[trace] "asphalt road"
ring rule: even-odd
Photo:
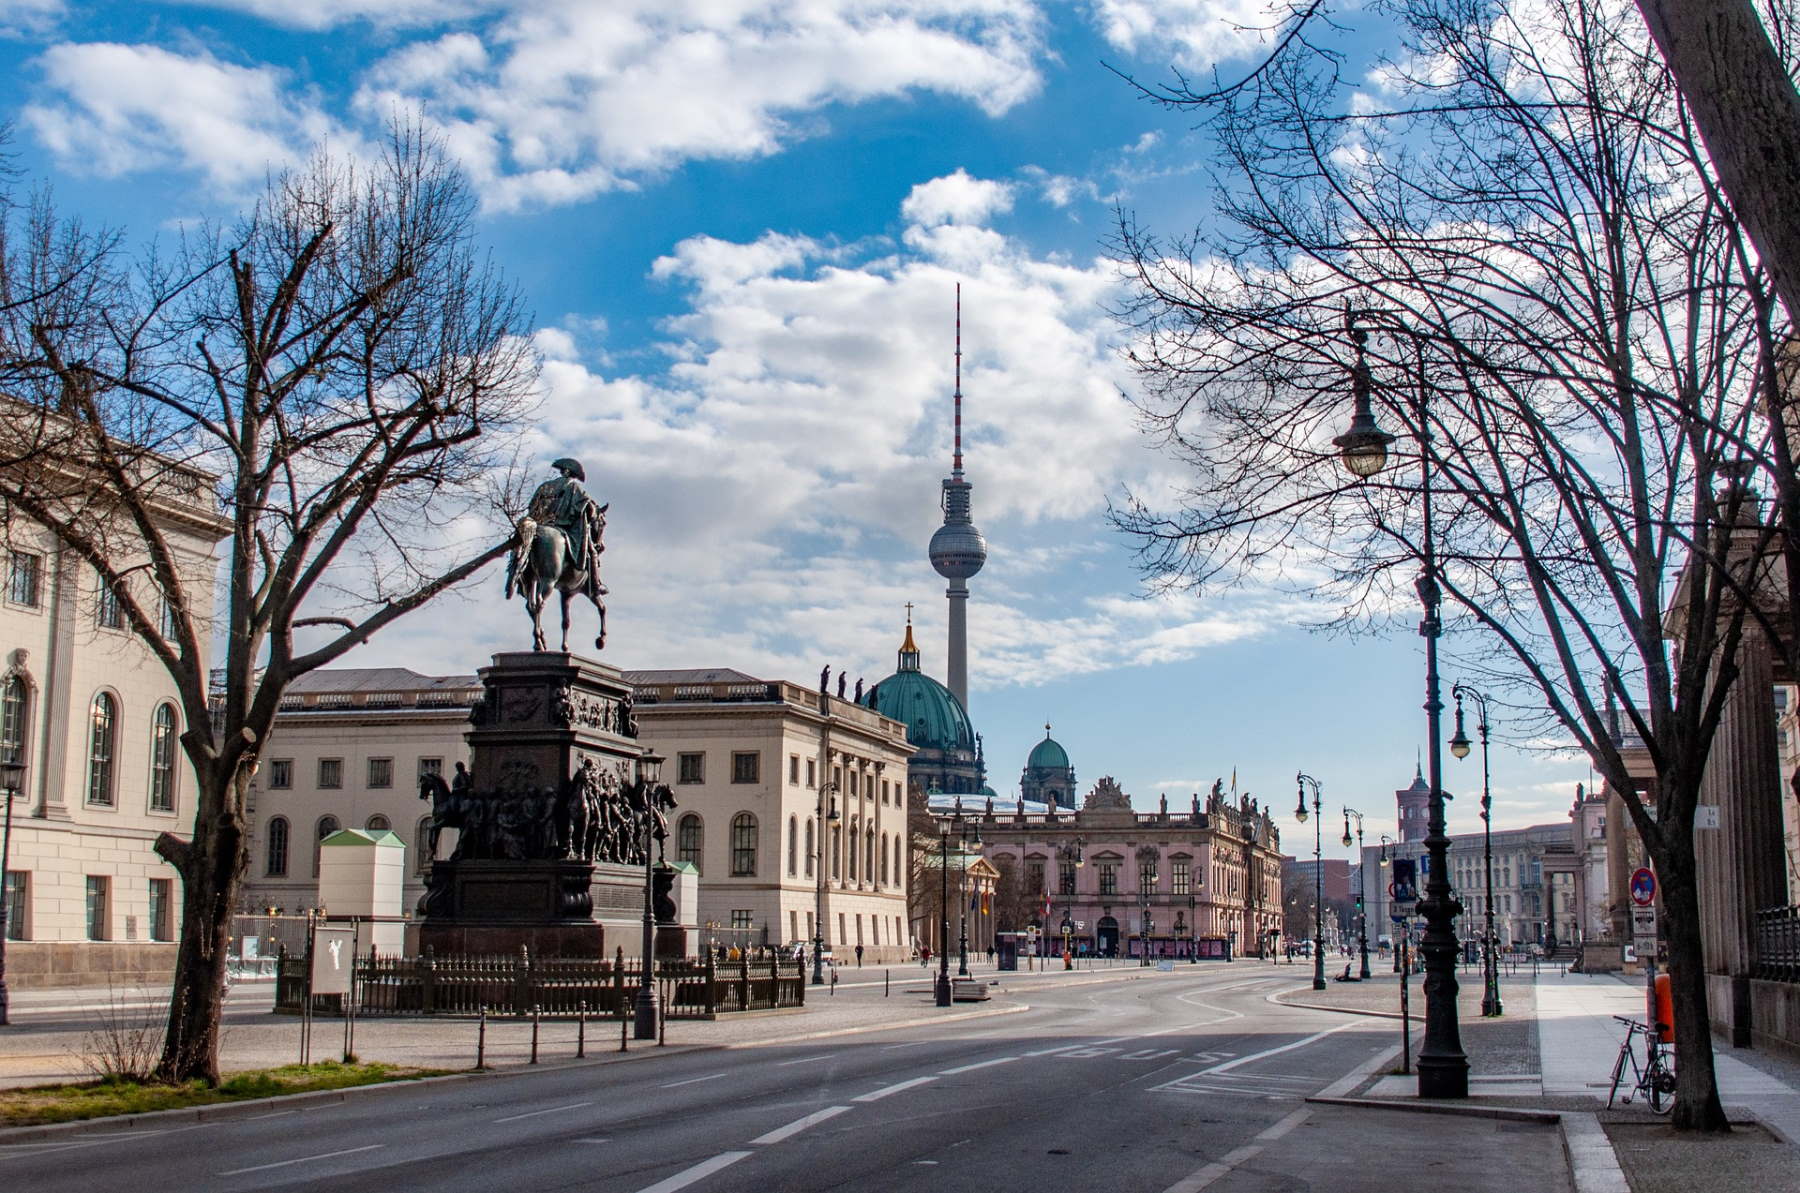
[[[1030,1011],[931,1029],[909,1029],[745,1049],[644,1055],[627,1064],[577,1066],[367,1092],[340,1103],[219,1122],[93,1134],[0,1148],[0,1186],[44,1193],[112,1188],[132,1191],[314,1189],[337,1191],[575,1189],[622,1193],[932,1189],[1046,1190],[1052,1188],[1194,1191],[1207,1188],[1344,1188],[1338,1164],[1264,1184],[1237,1169],[1306,1123],[1321,1143],[1350,1129],[1326,1108],[1302,1109],[1302,1099],[1371,1064],[1397,1042],[1391,1024],[1275,1005],[1264,995],[1292,983],[1290,976],[1209,970],[1030,992]]]

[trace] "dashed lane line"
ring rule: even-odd
[[[752,1145],[768,1145],[781,1142],[813,1126],[849,1111],[852,1107],[845,1105],[824,1108],[751,1140]]]
[[[643,1189],[638,1193],[673,1193],[707,1177],[754,1153],[740,1150],[724,1152]]]
[[[923,1076],[887,1086],[857,1097],[851,1100],[858,1103],[866,1103],[873,1102],[897,1093],[925,1084],[936,1081],[937,1076]]]
[[[939,1075],[954,1075],[1012,1062],[1022,1058],[1018,1056],[1006,1056],[939,1071]]]
[[[216,1174],[222,1177],[226,1177],[264,1171],[385,1148],[386,1144],[372,1144],[347,1149],[225,1171]]]
[[[585,1107],[593,1105],[592,1100],[512,1115],[492,1120],[494,1124],[513,1122]]]

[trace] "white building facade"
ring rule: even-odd
[[[15,517],[8,525],[0,567],[0,756],[25,764],[23,787],[12,796],[12,829],[3,890],[7,905],[7,979],[15,988],[165,981],[173,969],[182,898],[178,873],[152,851],[159,833],[191,834],[195,781],[179,741],[186,728],[176,687],[165,668],[127,625],[116,597],[93,568],[37,526]],[[217,569],[214,549],[230,528],[209,506],[210,485],[195,473],[188,498],[159,502],[158,511],[188,593],[210,593]],[[169,635],[168,610],[146,579],[133,594],[146,609],[158,610]],[[203,620],[198,631],[203,648],[211,633]]]

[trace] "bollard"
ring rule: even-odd
[[[485,1003],[479,1009],[478,1044],[476,1070],[485,1069],[485,1041],[487,1014]]]
[[[628,1051],[627,1036],[629,1017],[622,1012],[620,1015],[620,1044],[619,1051],[623,1053]]]
[[[534,1065],[538,1063],[539,1032],[540,1022],[540,1007],[535,1003],[532,1008],[532,1026],[530,1058],[529,1063]]]
[[[586,1004],[584,999],[578,1003],[578,1036],[576,1058],[582,1060],[585,1056],[585,1036]]]
[[[890,971],[884,968],[884,998],[889,997],[890,987]]]

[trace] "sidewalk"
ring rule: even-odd
[[[1551,1112],[1559,1114],[1571,1179],[1578,1193],[1690,1193],[1694,1190],[1800,1189],[1800,1067],[1765,1053],[1734,1050],[1715,1039],[1714,1056],[1721,1098],[1736,1129],[1725,1138],[1695,1138],[1675,1133],[1666,1120],[1637,1104],[1605,1109],[1611,1070],[1625,1031],[1611,1016],[1645,1017],[1644,986],[1612,975],[1565,974],[1545,968],[1535,977],[1502,978],[1503,1018],[1481,1018],[1479,974],[1459,973],[1459,1029],[1470,1064],[1470,1098],[1465,1102],[1425,1102],[1417,1097],[1416,1076],[1385,1075],[1368,1082],[1356,1095],[1366,1106],[1460,1114]],[[1324,992],[1303,987],[1276,995],[1279,1001],[1359,1014],[1398,1016],[1398,979],[1387,973],[1364,983],[1334,984]],[[1422,1027],[1422,989],[1416,975],[1412,985],[1415,1047]]]

